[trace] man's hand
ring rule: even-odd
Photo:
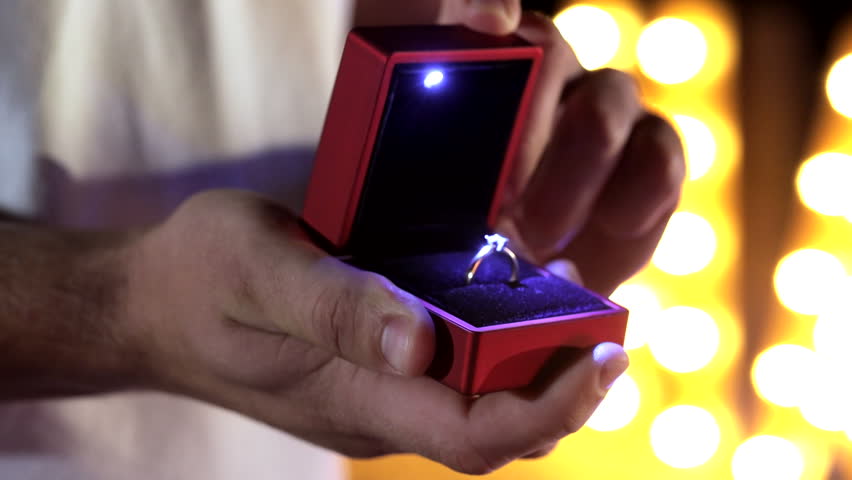
[[[152,386],[205,400],[245,414],[313,442],[351,456],[371,456],[395,452],[418,453],[465,473],[485,473],[517,458],[545,451],[556,441],[581,427],[597,406],[611,383],[628,365],[621,347],[608,344],[555,361],[552,370],[527,389],[489,394],[476,399],[465,397],[423,375],[433,355],[434,333],[430,317],[419,302],[378,275],[360,271],[331,258],[309,243],[290,213],[252,194],[222,191],[206,193],[190,199],[168,221],[144,234],[125,250],[128,268],[121,310],[129,316],[130,331],[122,337],[138,339],[147,355]]]
[[[525,134],[499,226],[528,257],[543,264],[560,259],[569,259],[576,264],[586,286],[607,295],[648,262],[679,199],[685,168],[681,145],[675,130],[664,120],[643,109],[636,82],[623,72],[608,69],[586,72],[549,18],[534,14],[521,14],[520,0],[443,0],[439,16],[441,23],[462,23],[474,29],[493,34],[516,33],[544,49],[544,59]]]
[[[556,259],[568,258],[576,264],[586,286],[607,295],[647,263],[678,203],[685,169],[681,144],[675,131],[666,121],[642,108],[636,82],[626,74],[615,70],[584,71],[552,23],[543,17],[528,15],[523,18],[519,32],[545,49],[545,57],[540,85],[536,94],[516,173],[504,213],[502,227],[522,242],[533,257],[542,263]]]

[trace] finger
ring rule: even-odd
[[[542,448],[535,450],[521,458],[531,460],[535,459],[539,459],[548,456],[555,449],[559,442],[553,442]]]
[[[622,159],[598,200],[595,210],[595,217],[602,227],[612,235],[622,237],[636,237],[644,234],[653,228],[667,212],[671,211],[678,202],[686,170],[682,147],[677,133],[670,124],[658,116],[647,113],[637,124],[623,153]]]
[[[556,369],[552,374],[554,378],[544,391],[539,391],[540,385],[534,385],[520,392],[501,392],[484,397],[471,410],[471,441],[487,452],[487,457],[492,463],[501,464],[519,457],[529,452],[531,447],[541,448],[579,430],[593,413],[614,381],[626,370],[629,360],[621,346],[609,342],[599,345],[568,368]],[[501,435],[501,431],[515,432],[512,436]],[[493,420],[501,417],[507,426]]]
[[[381,371],[418,376],[429,366],[434,350],[434,328],[428,313],[420,301],[395,286],[382,276],[353,268],[326,254],[308,242],[300,233],[289,213],[260,200],[242,215],[258,217],[260,211],[268,220],[258,222],[272,227],[250,228],[233,242],[236,267],[226,272],[231,301],[226,310],[239,322],[262,329],[291,335],[334,353],[356,364]]]
[[[288,262],[278,267],[289,270],[293,267],[302,268],[304,285],[298,285],[282,299],[294,306],[294,314],[274,316],[282,330],[324,348],[329,349],[353,363],[375,369],[409,375],[418,375],[423,373],[432,359],[434,348],[434,328],[429,314],[417,299],[396,287],[381,275],[356,270],[328,256],[307,265],[298,265]]]
[[[616,166],[621,153],[629,138],[634,125],[642,113],[637,86],[633,79],[626,74],[615,70],[605,69],[591,72],[578,82],[564,104],[551,140],[524,194],[519,208],[514,213],[522,231],[531,233],[524,236],[528,246],[541,257],[548,257],[560,251],[587,219],[598,196]]]
[[[516,30],[521,16],[521,6],[519,0],[444,0],[439,16],[439,24],[463,24],[474,30],[496,35],[503,35],[508,34]]]
[[[628,361],[623,349],[616,344],[601,344],[591,352],[584,352],[581,356],[555,370],[553,377],[525,389],[493,393],[471,400],[431,380],[385,376],[370,387],[371,395],[357,405],[369,414],[360,416],[361,427],[397,446],[399,450],[418,453],[463,473],[483,474],[550,444],[579,429],[596,409],[612,382],[626,369]],[[364,396],[347,392],[347,398],[360,398]],[[362,378],[359,383],[362,389],[366,383]]]
[[[555,275],[578,285],[583,285],[583,281],[578,269],[572,261],[560,258],[552,261],[546,265],[546,269]]]
[[[583,272],[584,287],[606,296],[610,295],[619,285],[631,277],[644,267],[651,258],[661,238],[672,212],[668,212],[654,227],[642,236],[634,238],[613,237],[596,223],[588,225],[580,235],[564,250],[563,255],[574,258],[579,270]]]
[[[507,204],[513,203],[524,189],[541,156],[553,130],[556,114],[564,91],[567,85],[585,73],[573,51],[549,17],[536,13],[528,12],[523,15],[517,33],[526,40],[542,49],[543,57],[533,96],[530,103],[529,116],[525,126],[514,171],[507,189]]]
[[[682,149],[676,134],[670,125],[657,117],[648,115],[638,124],[624,153],[622,162],[604,190],[594,210],[593,220],[587,224],[561,254],[574,260],[583,277],[586,286],[603,294],[607,294],[643,267],[651,257],[679,200],[685,169]]]

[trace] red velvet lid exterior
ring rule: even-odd
[[[443,64],[457,65],[520,60],[530,61],[528,73],[504,150],[500,151],[501,162],[495,165],[493,190],[490,183],[479,191],[489,203],[485,211],[475,214],[485,218],[456,220],[465,223],[481,223],[483,228],[493,227],[499,210],[502,191],[511,172],[542,55],[541,49],[514,35],[499,37],[481,34],[458,26],[408,26],[392,27],[356,28],[348,36],[326,118],[323,132],[317,152],[303,212],[303,220],[326,239],[340,253],[351,253],[356,224],[363,215],[359,215],[359,205],[365,197],[367,177],[388,105],[389,90],[398,66]],[[470,139],[469,149],[475,148],[477,142],[494,147],[493,140],[480,127],[476,137]],[[435,195],[441,195],[442,188],[450,188],[438,181],[434,186]],[[390,222],[403,222],[410,219],[388,218]],[[442,121],[428,127],[440,130]],[[383,202],[387,202],[394,195],[385,195]],[[370,235],[369,229],[362,229],[362,235]],[[447,178],[452,178],[453,172],[447,171]]]

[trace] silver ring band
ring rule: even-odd
[[[495,253],[503,253],[509,260],[511,264],[511,274],[509,279],[509,283],[513,284],[518,282],[519,272],[519,264],[517,256],[513,251],[504,245],[500,245],[489,243],[478,252],[471,261],[466,276],[466,285],[470,285],[482,262],[489,256]]]

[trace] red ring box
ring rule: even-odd
[[[462,394],[472,395],[527,386],[559,347],[590,347],[602,342],[623,343],[628,311],[607,299],[553,275],[521,258],[519,283],[509,285],[509,263],[498,254],[486,259],[470,286],[464,282],[469,262],[483,244],[483,236],[492,233],[520,139],[542,57],[541,49],[514,35],[497,37],[478,33],[459,26],[358,27],[350,32],[346,42],[307,193],[302,219],[329,251],[356,266],[381,274],[422,300],[436,323],[436,355],[428,374]]]

